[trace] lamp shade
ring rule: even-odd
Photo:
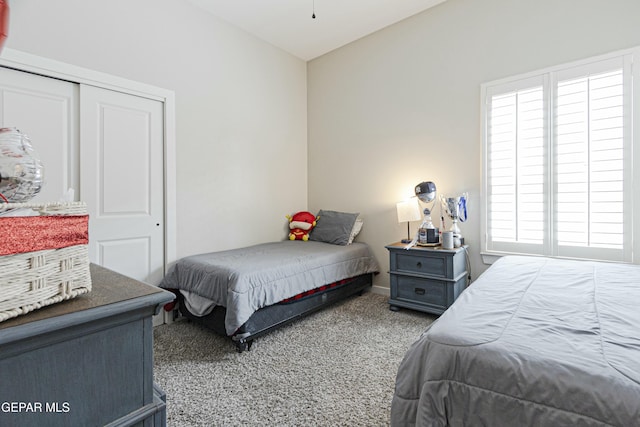
[[[397,214],[398,222],[404,222],[417,221],[421,219],[420,209],[417,198],[413,197],[407,200],[397,203]]]

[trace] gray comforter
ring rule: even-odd
[[[495,263],[413,344],[399,367],[391,415],[391,425],[452,426],[640,426],[640,266],[526,257],[506,257]]]
[[[367,273],[379,272],[378,266],[368,246],[363,243],[355,243],[346,246],[310,241],[290,241],[268,243],[237,249],[191,256],[181,259],[173,266],[160,284],[163,288],[184,290],[211,300],[217,305],[226,307],[225,329],[228,335],[232,335],[258,309],[271,305],[303,292],[344,279]]]

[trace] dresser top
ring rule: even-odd
[[[164,290],[133,279],[100,266],[91,263],[90,268],[92,283],[92,289],[89,293],[81,295],[69,300],[60,302],[5,321],[0,323],[0,331],[10,328],[57,317],[120,304],[136,299],[147,305],[162,304],[170,301],[175,297],[169,292]]]

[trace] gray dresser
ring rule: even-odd
[[[450,306],[466,287],[468,273],[467,268],[466,247],[447,250],[440,247],[423,247],[415,246],[407,250],[404,243],[395,243],[385,247],[389,250],[390,274],[390,309],[396,311],[401,307],[412,309],[434,314],[441,314]]]
[[[0,426],[162,426],[166,425],[165,395],[153,382],[153,342],[152,315],[158,312],[162,306],[174,298],[173,294],[131,279],[95,265],[91,265],[92,291],[77,298],[40,309],[23,316],[0,323]]]

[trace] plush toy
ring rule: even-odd
[[[300,240],[307,241],[309,238],[309,234],[316,225],[319,218],[306,211],[303,211],[296,213],[292,216],[288,215],[286,217],[289,221],[290,234],[289,235],[289,240]]]

